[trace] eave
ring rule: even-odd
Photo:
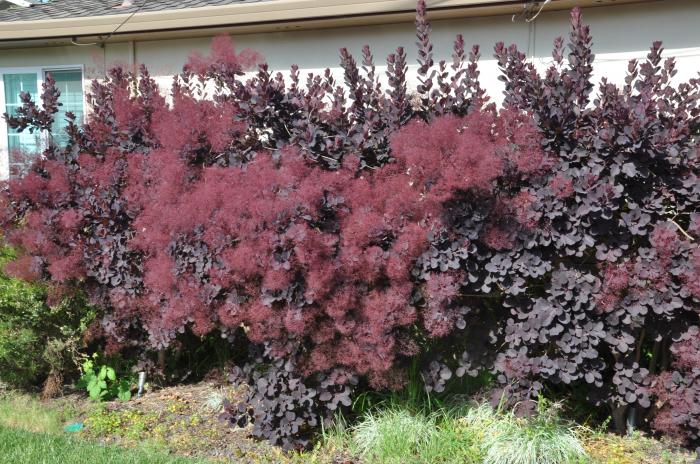
[[[181,37],[209,36],[224,32],[234,34],[297,30],[408,22],[414,19],[415,0],[276,0],[209,7],[138,13],[121,26],[119,32],[107,38],[130,14],[121,14],[49,20],[0,22],[0,48],[15,48],[67,44],[73,39],[80,39],[84,42],[119,42],[135,40],[158,40]],[[428,0],[430,20],[522,13],[524,9],[524,1],[502,0]],[[553,0],[544,6],[544,11],[568,9],[577,6],[586,7],[648,2],[662,0]]]

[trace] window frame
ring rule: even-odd
[[[81,75],[81,85],[83,96],[82,100],[83,108],[83,114],[86,114],[87,106],[85,95],[85,70],[83,64],[68,64],[64,65],[36,66],[10,67],[0,67],[0,181],[9,179],[10,170],[9,159],[8,134],[8,126],[5,120],[1,116],[6,110],[6,101],[4,81],[4,74],[34,73],[37,77],[37,90],[40,94],[33,97],[35,102],[43,109],[43,104],[41,101],[40,96],[47,72],[56,71],[80,71]],[[47,146],[48,138],[46,131],[42,131],[40,135],[41,151]]]

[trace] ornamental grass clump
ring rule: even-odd
[[[588,462],[588,457],[574,427],[559,418],[557,405],[548,405],[540,399],[536,412],[527,417],[519,417],[511,411],[495,408],[486,403],[476,404],[451,410],[439,408],[431,413],[415,411],[405,405],[395,405],[370,411],[361,416],[356,425],[345,431],[347,447],[366,462],[379,464],[400,463],[544,464],[576,464]]]
[[[475,431],[468,428],[448,411],[439,410],[429,414],[412,410],[404,405],[395,405],[390,407],[369,411],[360,418],[357,424],[345,432],[346,447],[354,454],[361,457],[364,462],[381,464],[400,463],[446,463],[479,464],[483,462],[483,454]]]
[[[559,419],[553,407],[544,407],[540,400],[538,412],[530,417],[519,418],[511,411],[494,411],[490,405],[477,406],[474,413],[468,414],[464,420],[468,427],[482,431],[480,447],[483,452],[483,464],[574,464],[586,462],[586,453],[581,441],[573,429]]]
[[[351,430],[351,437],[357,453],[369,461],[381,463],[417,462],[422,448],[433,439],[436,433],[435,423],[432,418],[419,414],[415,414],[405,409],[389,409],[387,410],[367,413],[357,425]]]
[[[604,80],[594,96],[592,38],[577,9],[572,12],[567,50],[563,39],[555,40],[552,64],[542,76],[517,47],[497,43],[494,50],[506,88],[503,108],[492,106],[479,83],[478,45],[469,50],[458,35],[450,62],[435,62],[424,1],[417,8],[419,87],[408,92],[406,51],[400,47],[388,57],[384,87],[369,46],[358,59],[341,49],[342,84],[329,71],[303,79],[295,66],[287,78],[273,72],[253,50],[236,51],[227,37],[215,38],[210,56],[193,55],[172,84],[169,103],[144,66],[135,73],[116,68],[90,88],[91,114],[82,126],[68,113],[67,145],[50,145],[24,177],[11,179],[0,200],[0,219],[7,239],[23,253],[9,268],[14,275],[51,282],[57,290],[78,286],[105,314],[89,335],[106,341],[107,351],[172,348],[182,334],[218,334],[248,348],[251,365],[238,367],[237,378],[251,382],[251,408],[228,404],[225,416],[233,423],[255,422],[256,434],[289,448],[308,445],[310,433],[348,404],[355,389],[399,389],[406,383],[408,366],[419,363],[427,390],[439,393],[455,378],[492,372],[511,404],[528,404],[545,391],[585,391],[589,404],[610,410],[622,431],[629,411],[657,429],[697,442],[700,422],[698,374],[690,361],[698,356],[700,296],[700,193],[698,148],[700,80],[674,85],[675,60],[663,60],[661,43],[654,43],[646,59],[631,62],[622,88]],[[6,118],[12,128],[49,130],[59,104],[51,77],[44,84],[42,108],[23,94],[24,110]]]

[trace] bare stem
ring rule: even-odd
[[[671,219],[670,218],[670,222],[674,224],[683,235],[690,241],[694,241],[694,238],[685,231],[675,220]]]

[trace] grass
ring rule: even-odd
[[[156,451],[140,450],[127,450],[117,447],[103,446],[69,437],[46,433],[38,433],[0,427],[0,464],[13,464],[22,463],[45,464],[86,463],[115,464],[189,464],[206,462],[174,457]]]
[[[368,463],[385,464],[451,463],[479,464],[577,464],[591,462],[573,425],[560,420],[555,407],[542,405],[536,416],[526,419],[517,417],[513,414],[495,409],[485,403],[465,408],[447,409],[443,407],[430,414],[393,405],[389,407],[366,412],[356,425],[334,434],[333,439],[337,442],[344,435],[347,448]]]
[[[540,402],[536,415],[529,418],[519,418],[512,412],[495,411],[489,405],[481,405],[469,411],[463,419],[467,427],[481,434],[480,446],[482,450],[484,464],[576,464],[589,461],[582,443],[573,426],[560,420],[557,414],[557,407]]]
[[[411,413],[407,410],[397,409],[390,409],[376,413],[367,413],[364,418],[352,431],[352,442],[358,454],[369,460],[385,463],[401,463],[418,462],[422,450],[428,442],[432,441],[437,428],[431,418]]]
[[[0,394],[0,427],[12,428],[31,432],[62,433],[64,424],[78,413],[68,403],[60,407],[52,407],[29,395],[7,392]]]
[[[159,448],[148,444],[140,443],[136,449],[127,449],[115,446],[107,446],[91,441],[69,436],[64,432],[64,426],[76,418],[82,412],[69,400],[49,403],[43,402],[30,395],[13,392],[1,392],[0,397],[0,464],[8,463],[57,464],[73,463],[156,464],[204,463],[209,461],[173,457]]]
[[[354,426],[348,427],[343,423],[326,436],[325,442],[344,447],[367,464],[463,463],[468,464],[579,464],[592,462],[585,449],[575,424],[559,418],[560,405],[541,400],[533,417],[521,418],[510,412],[482,403],[475,403],[469,399],[469,392],[476,393],[490,378],[476,379],[474,385],[461,386],[461,392],[449,395],[450,403],[425,393],[420,382],[418,371],[414,368],[407,386],[402,391],[379,395],[371,393],[357,398],[352,408],[360,415]]]
[[[519,417],[511,412],[492,407],[488,404],[472,404],[451,409],[444,405],[430,408],[415,402],[403,404],[394,399],[364,412],[354,426],[347,426],[342,420],[324,435],[324,446],[348,450],[349,455],[359,459],[350,462],[373,464],[463,463],[468,464],[690,464],[695,462],[694,454],[668,439],[655,439],[636,432],[625,437],[581,426],[559,418],[559,404],[540,403],[535,414],[528,418]]]

